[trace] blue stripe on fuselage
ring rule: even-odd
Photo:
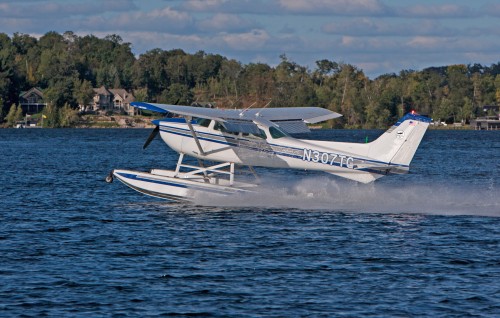
[[[240,145],[234,142],[226,141],[231,138],[234,141],[238,140],[238,138],[197,131],[196,133],[199,135],[207,135],[207,137],[199,136],[198,135],[198,139],[234,147],[238,146],[244,148],[252,150],[263,151],[267,151],[263,149],[251,147]],[[185,137],[193,138],[190,130],[184,128],[174,127],[167,125],[161,126],[161,131]],[[383,165],[387,165],[388,169],[392,167],[410,167],[407,165],[393,164],[385,162],[369,159],[355,157],[351,157],[355,160]],[[296,159],[301,159],[304,157],[301,155],[296,155],[288,153],[275,151],[273,148],[272,152],[276,155],[288,157]],[[304,148],[300,148],[269,143],[267,144],[273,147],[280,147],[289,149],[294,150],[299,150],[303,152]],[[373,173],[376,171],[368,168],[360,168],[355,170],[365,171]],[[223,138],[227,140],[225,141],[214,139],[213,137]],[[334,163],[335,166],[340,166],[340,163]],[[241,140],[248,141],[248,139],[241,138]],[[384,174],[386,173],[376,172],[380,174]],[[172,131],[177,130],[179,131]]]

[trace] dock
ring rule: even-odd
[[[488,116],[484,117],[481,117],[474,119],[470,121],[470,126],[475,130],[500,130],[500,121],[499,117],[495,116]]]

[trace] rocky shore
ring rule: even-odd
[[[114,115],[110,116],[98,115],[85,115],[81,117],[79,122],[75,123],[74,128],[154,128],[154,126],[150,121],[154,119],[150,117],[133,116],[135,117],[123,115]]]

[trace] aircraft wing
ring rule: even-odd
[[[217,116],[218,112],[214,112],[214,109],[198,107],[161,104],[140,102],[132,102],[131,106],[141,109],[148,110],[160,113],[172,113],[184,116],[188,116],[200,118],[204,118],[211,119],[219,121],[223,121],[221,117]]]
[[[300,120],[306,123],[316,123],[330,119],[341,117],[342,115],[320,107],[292,107],[270,108],[253,108],[245,110],[237,109],[218,109],[189,106],[185,106],[162,104],[139,102],[132,102],[131,105],[138,108],[163,113],[169,112],[181,115],[218,120],[230,119],[243,120],[252,120],[256,117],[261,117],[271,121],[289,121]]]

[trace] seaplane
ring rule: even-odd
[[[237,193],[254,192],[259,186],[259,178],[254,167],[261,167],[283,169],[295,169],[324,172],[361,183],[370,183],[386,175],[408,173],[410,163],[432,119],[418,114],[413,111],[405,115],[379,137],[368,143],[356,143],[300,139],[291,136],[295,134],[309,132],[308,124],[314,124],[343,116],[335,112],[319,107],[297,107],[267,108],[227,109],[209,108],[141,102],[133,102],[131,105],[139,109],[161,113],[164,118],[151,121],[156,126],[143,146],[144,150],[158,134],[165,143],[179,155],[175,170],[153,169],[146,171],[140,171],[113,169],[105,180],[112,183],[114,177],[134,190],[153,197],[177,201],[192,201],[197,192],[212,193],[218,195],[229,195]],[[247,171],[246,180],[237,180],[240,175],[245,175],[241,171]],[[188,157],[192,162],[185,162]]]

